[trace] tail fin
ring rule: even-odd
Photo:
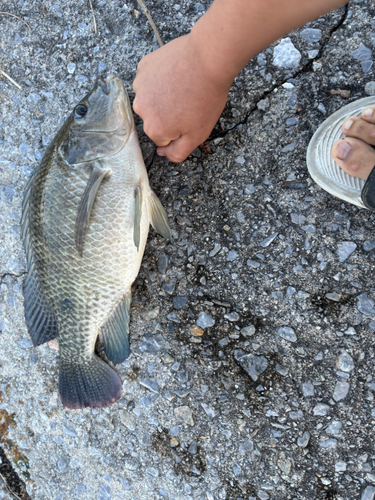
[[[59,376],[59,392],[63,405],[70,409],[81,409],[87,407],[95,407],[102,408],[110,405],[120,398],[122,391],[122,385],[121,380],[117,373],[106,363],[98,357],[94,355],[90,361],[73,362],[60,357]]]

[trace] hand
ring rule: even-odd
[[[178,163],[183,161],[195,148],[207,139],[225,107],[230,85],[219,83],[209,74],[200,54],[199,48],[195,48],[191,40],[190,34],[176,39],[143,58],[138,65],[138,70],[133,86],[136,95],[133,105],[134,111],[143,119],[145,132],[158,146],[157,153],[161,156],[167,156],[170,161]]]

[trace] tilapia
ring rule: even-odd
[[[93,90],[80,101],[50,144],[40,164],[30,179],[24,195],[21,227],[27,262],[28,274],[24,284],[25,316],[27,326],[34,345],[39,345],[58,337],[60,349],[59,368],[59,392],[63,405],[72,409],[109,406],[120,397],[122,390],[121,379],[112,367],[95,354],[95,345],[98,337],[107,358],[115,364],[120,363],[129,355],[129,313],[131,298],[131,285],[139,272],[150,223],[158,233],[168,239],[172,239],[166,213],[157,197],[150,187],[138,140],[130,103],[121,79],[111,75],[104,79],[98,78]]]

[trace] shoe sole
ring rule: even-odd
[[[366,208],[361,199],[361,192],[366,180],[351,176],[342,170],[334,161],[331,156],[331,150],[333,145],[337,140],[346,136],[342,133],[341,128],[344,121],[351,116],[359,116],[365,108],[375,104],[375,97],[368,97],[353,102],[345,106],[334,113],[321,124],[314,134],[308,146],[306,159],[309,172],[314,181],[322,188],[331,194],[343,200],[358,206],[362,208]]]

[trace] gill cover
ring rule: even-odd
[[[134,122],[128,97],[121,81],[117,78],[111,75],[105,80],[99,77],[94,88],[87,96],[85,96],[75,108],[70,119],[70,128],[67,136],[61,147],[62,154],[66,161],[71,165],[115,155],[123,148],[134,128]]]

